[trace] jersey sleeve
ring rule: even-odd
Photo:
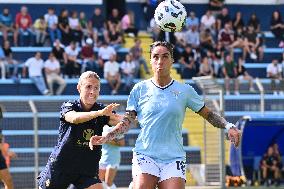
[[[205,105],[205,104],[201,96],[197,94],[197,93],[194,88],[188,85],[188,92],[187,107],[194,111],[195,112],[199,112]]]
[[[65,114],[68,112],[75,110],[75,104],[73,102],[67,101],[69,102],[64,102],[61,107],[60,114],[60,119],[65,119]]]

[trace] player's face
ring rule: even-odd
[[[162,46],[158,46],[153,49],[151,54],[151,58],[150,63],[151,61],[152,69],[153,73],[158,75],[161,76],[166,76],[170,74],[170,70],[173,62],[173,60],[169,51],[166,47]]]
[[[100,87],[100,83],[98,79],[94,78],[88,78],[84,80],[83,80],[81,84],[77,86],[78,90],[80,94],[80,98],[82,102],[86,105],[93,105],[96,101],[99,95]]]

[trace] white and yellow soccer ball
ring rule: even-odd
[[[154,18],[157,25],[159,26],[161,30],[168,32],[174,32],[181,31],[186,21],[187,13],[185,8],[179,1],[175,0],[165,0],[159,4],[155,10]]]

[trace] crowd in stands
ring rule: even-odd
[[[19,62],[13,59],[9,41],[9,33],[13,33],[13,39],[10,43],[14,46],[52,46],[52,55],[59,62],[60,70],[55,72],[63,78],[72,78],[87,70],[97,71],[101,77],[107,79],[112,90],[112,94],[116,94],[120,86],[122,76],[125,80],[125,89],[130,90],[134,79],[139,77],[140,64],[144,67],[146,74],[150,73],[145,60],[142,55],[141,40],[137,39],[124,60],[117,60],[117,51],[123,46],[124,36],[137,37],[139,31],[134,22],[135,13],[129,9],[125,15],[121,15],[118,9],[114,8],[109,15],[105,15],[101,9],[96,6],[91,17],[87,18],[85,13],[63,9],[57,16],[55,8],[50,7],[45,14],[33,21],[26,6],[22,6],[19,12],[15,16],[10,14],[8,8],[4,8],[0,18],[0,30],[3,36],[4,43],[0,54],[1,78],[12,77],[17,81],[17,70]],[[264,56],[264,39],[261,27],[261,21],[254,12],[246,23],[241,12],[236,12],[235,16],[232,18],[228,9],[221,0],[209,0],[209,9],[198,19],[194,11],[189,12],[183,31],[174,33],[163,32],[156,25],[153,17],[155,8],[159,1],[148,1],[144,4],[145,18],[149,25],[149,30],[154,40],[167,40],[175,45],[175,62],[179,64],[179,70],[183,79],[190,79],[195,76],[206,76],[210,75],[216,78],[225,78],[226,95],[231,93],[229,87],[232,79],[234,83],[234,94],[239,95],[239,80],[249,80],[249,92],[254,92],[253,79],[247,71],[244,63],[248,61],[262,63]],[[274,94],[283,94],[283,71],[281,64],[284,64],[283,57],[276,57],[267,68],[267,77],[272,79],[271,88]],[[282,20],[280,11],[275,10],[271,17],[270,29],[279,43],[279,48],[284,48],[284,24]],[[44,87],[40,90],[44,94],[50,94],[53,90],[48,87]],[[241,49],[242,55],[238,57],[233,51],[237,48]],[[13,73],[7,76],[6,72],[13,66]],[[280,87],[276,87],[276,80],[280,80]],[[94,49],[98,49],[98,55],[94,55]],[[48,80],[54,82],[59,80],[55,78]],[[64,87],[63,82],[59,81]]]

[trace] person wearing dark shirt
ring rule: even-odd
[[[242,12],[240,11],[238,11],[235,16],[235,18],[234,18],[232,23],[233,27],[234,32],[235,31],[239,28],[243,28],[241,29],[243,30],[245,26],[242,16]]]
[[[66,63],[67,65],[67,57],[65,52],[64,47],[60,42],[59,39],[56,39],[54,43],[54,45],[52,49],[52,52],[57,60],[59,61],[61,69],[61,73],[65,74],[65,68],[64,70]]]
[[[278,166],[277,166],[279,162],[278,163],[278,159],[274,154],[273,148],[274,147],[270,146],[267,151],[262,158],[261,162],[260,163],[260,167],[262,175],[263,181],[268,185],[272,184],[270,179],[273,179],[277,184],[279,181],[280,175],[280,171]]]
[[[223,67],[223,73],[225,77],[225,83],[226,95],[229,95],[230,93],[230,81],[233,80],[234,82],[234,86],[235,90],[234,93],[235,95],[239,95],[239,83],[237,77],[237,73],[236,64],[233,58],[230,54],[228,54],[225,59]]]
[[[49,158],[45,168],[40,174],[38,178],[38,184],[41,189],[63,189],[72,184],[78,189],[102,189],[102,185],[98,175],[99,167],[99,161],[101,157],[101,146],[97,146],[92,150],[89,149],[89,141],[92,136],[102,134],[104,125],[115,125],[121,121],[122,116],[113,113],[113,109],[119,105],[114,103],[105,106],[96,102],[100,91],[100,78],[95,72],[87,71],[80,76],[77,87],[80,97],[78,100],[64,102],[61,107],[60,116],[60,121],[58,142],[54,148]]]
[[[68,10],[66,9],[62,9],[64,10],[61,10],[60,16],[58,18],[58,24],[60,32],[61,32],[62,42],[65,46],[69,44],[72,39],[71,34],[71,32],[68,19]]]
[[[225,6],[223,9],[222,7],[222,11],[221,14],[217,16],[217,31],[222,30],[220,29],[224,28],[225,23],[228,23],[232,21],[230,15],[229,16],[228,10]]]
[[[238,58],[237,71],[237,76],[240,81],[246,80],[249,81],[249,91],[251,92],[255,92],[255,90],[253,84],[253,80],[252,75],[251,77],[244,66],[244,59],[241,57]]]
[[[258,34],[260,31],[260,22],[255,13],[251,13],[253,14],[251,15],[249,20],[247,24],[247,26],[251,25],[255,28],[254,29]]]
[[[183,78],[187,78],[189,79],[193,77],[198,73],[197,68],[194,57],[195,57],[195,54],[191,46],[192,45],[187,44],[184,51],[182,53],[179,61],[181,65],[181,73]]]
[[[284,21],[283,23],[281,15],[279,11],[274,11],[271,18],[270,25],[270,29],[271,31],[274,35],[280,42],[279,45],[279,47],[283,48],[284,46]]]
[[[106,25],[106,21],[102,14],[102,12],[100,8],[95,8],[94,11],[93,15],[89,21],[88,24],[89,29],[93,37],[94,43],[97,44],[98,44],[99,40],[99,35],[107,35],[103,32],[105,32]]]
[[[2,147],[3,149],[2,142],[0,144],[0,180],[4,183],[5,189],[14,189],[14,187],[12,177],[7,166],[6,161],[2,153]],[[2,132],[2,128],[0,128],[0,141],[2,141],[3,137]],[[0,122],[1,124],[1,119],[3,118],[1,106],[0,107]]]
[[[5,56],[5,60],[8,65],[9,65],[8,68],[8,74],[10,70],[9,68],[12,67],[13,69],[12,78],[17,80],[18,76],[18,68],[19,62],[17,60],[13,59],[13,53],[11,48],[10,43],[7,39],[6,41],[4,41],[3,51]]]
[[[245,44],[244,53],[244,58],[245,58],[247,53],[249,53],[252,60],[259,59],[257,60],[262,61],[263,59],[264,54],[264,50],[261,43],[261,40],[258,35],[256,31],[255,30],[253,25],[249,25],[248,28],[248,29],[245,35],[245,39],[244,46]],[[257,55],[258,53],[258,57]]]

